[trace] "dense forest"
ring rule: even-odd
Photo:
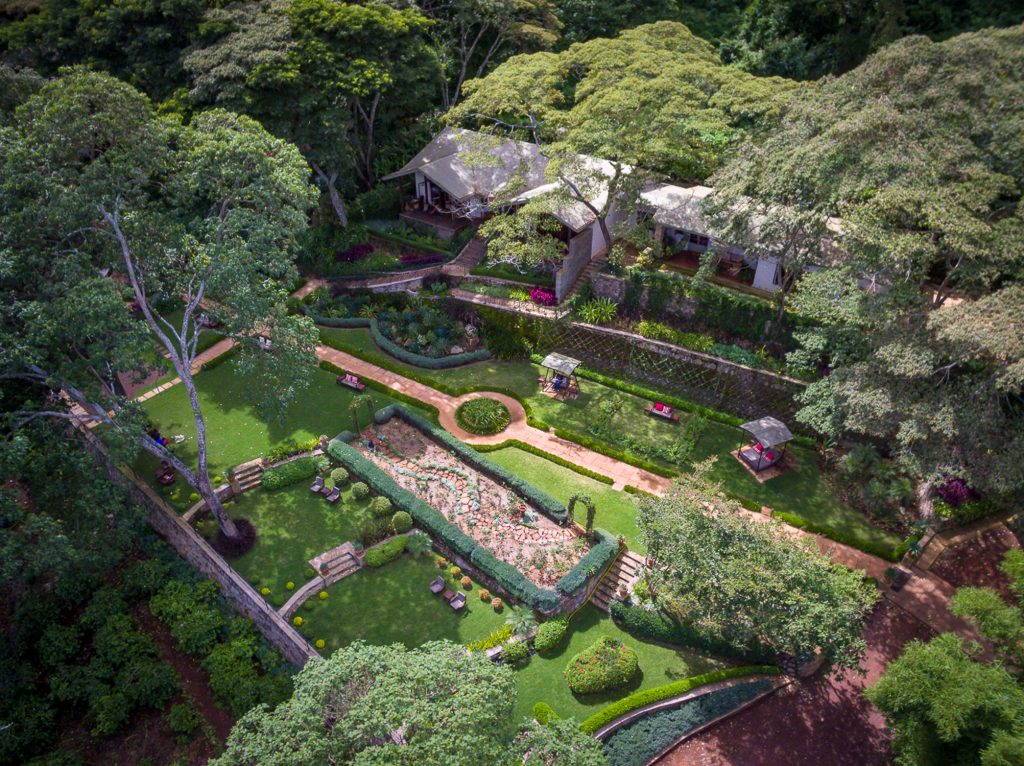
[[[367,224],[398,216],[403,184],[386,181],[443,130],[469,129],[483,136],[484,150],[510,138],[540,146],[549,180],[563,186],[509,211],[519,189],[511,183],[478,233],[489,242],[491,275],[537,276],[525,300],[550,287],[540,269],[569,251],[547,234],[552,211],[584,206],[609,247],[606,272],[628,286],[604,317],[588,284],[566,306],[573,320],[654,329],[641,335],[780,374],[800,386],[791,426],[815,452],[806,461],[837,477],[828,488],[913,552],[931,521],[1011,520],[1024,497],[1024,5],[1019,0],[7,0],[0,11],[0,765],[102,763],[106,741],[163,712],[183,739],[166,745],[189,764],[218,756],[212,735],[196,744],[202,702],[180,684],[173,667],[202,668],[214,701],[238,723],[218,764],[302,764],[291,743],[309,737],[310,763],[390,763],[405,728],[424,734],[408,763],[603,764],[600,748],[575,727],[546,715],[511,732],[506,721],[516,699],[508,667],[430,642],[409,651],[358,644],[298,673],[146,525],[145,513],[97,469],[68,423],[86,411],[119,461],[162,460],[206,504],[219,551],[248,550],[256,531],[234,523],[210,475],[199,393],[200,328],[149,314],[183,295],[187,313],[215,300],[249,402],[267,423],[279,424],[318,372],[316,310],[370,328],[406,362],[441,335],[454,356],[487,345],[495,358],[528,364],[539,347],[523,321],[454,315],[321,289],[303,304],[286,294],[372,245]],[[946,634],[910,645],[866,695],[885,714],[899,764],[996,766],[1024,763],[1024,691],[1020,679],[1024,566],[1012,551],[997,574],[1001,595],[977,586],[958,589],[949,610],[976,627],[985,651]],[[702,211],[717,238],[778,263],[780,287],[692,328],[655,314],[671,302],[659,247],[637,214],[645,191],[662,183],[710,191]],[[790,542],[721,520],[714,544],[749,547],[737,570],[717,570],[736,598],[754,593],[741,570],[768,562],[774,550],[785,569],[777,591],[808,589],[801,626],[771,626],[801,652],[852,668],[864,657],[860,635],[874,602],[847,569],[840,575]],[[664,476],[667,462],[694,469],[686,488],[657,500],[644,489],[640,530],[649,535],[647,551],[674,563],[702,559],[703,511],[764,507],[724,492],[689,459],[663,459],[665,447],[637,446],[610,432],[625,393],[647,396],[649,381],[623,383],[600,408],[601,428],[571,440]],[[189,393],[201,445],[196,465],[177,459],[142,407],[110,382],[153,363],[153,338]],[[703,621],[717,648],[740,635],[748,652],[759,648],[762,632],[730,622],[728,599],[705,583],[651,570],[673,619]],[[709,249],[687,290],[700,307],[742,304],[708,296],[720,254]],[[416,705],[449,674],[470,681],[433,709]],[[431,717],[472,718],[479,726],[456,740],[436,729]],[[319,723],[334,717],[361,734],[341,742]],[[357,430],[373,399],[356,398],[349,409]],[[52,748],[65,736],[78,745],[79,757]],[[415,709],[398,727],[388,705]],[[172,635],[184,658],[176,665],[165,650]],[[615,204],[628,209],[631,223],[615,227]],[[450,245],[429,237],[417,241],[435,251]],[[363,695],[362,680],[376,673],[376,689]]]

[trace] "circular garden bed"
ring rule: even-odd
[[[510,414],[508,408],[498,400],[485,397],[470,400],[460,405],[456,411],[455,416],[457,424],[467,432],[478,435],[487,435],[499,433],[507,428],[510,422]]]

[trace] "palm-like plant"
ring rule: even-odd
[[[409,534],[406,541],[406,549],[414,558],[418,558],[428,554],[431,550],[431,541],[428,535],[422,532],[415,531]]]
[[[526,635],[537,625],[537,621],[532,612],[525,608],[512,611],[504,622],[512,629],[513,635]]]

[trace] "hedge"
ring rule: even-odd
[[[383,542],[376,546],[366,550],[364,557],[364,562],[367,567],[379,567],[384,565],[399,558],[405,549],[407,539],[407,535],[396,535]]]
[[[564,616],[559,616],[542,623],[538,627],[534,639],[534,647],[539,652],[545,652],[555,648],[563,641],[568,627],[568,619]]]
[[[494,445],[472,445],[476,451],[486,453],[508,448],[516,448],[545,459],[587,477],[608,485],[614,484],[614,479],[576,464],[557,455],[545,451],[533,445],[514,439],[510,439]]]
[[[391,388],[380,382],[370,378],[359,378],[369,388],[375,390],[391,398],[428,412],[435,423],[439,420],[439,411],[436,406],[421,401],[409,395]],[[319,368],[336,375],[344,375],[347,371],[325,360],[320,360]]]
[[[678,471],[665,468],[658,464],[637,457],[630,453],[608,446],[602,441],[561,428],[556,428],[554,432],[556,436],[576,443],[586,448],[642,469],[665,478],[672,478],[678,475]]]
[[[786,522],[792,526],[814,533],[823,535],[836,542],[850,546],[892,562],[898,561],[903,555],[899,552],[904,543],[892,547],[883,543],[867,542],[855,538],[848,533],[830,526],[810,521],[800,516],[788,512],[774,511],[772,516]]]
[[[262,476],[261,483],[264,489],[273,490],[289,486],[316,475],[318,462],[314,457],[300,457],[265,471]]]
[[[556,589],[564,595],[569,595],[585,585],[591,575],[602,571],[618,553],[620,548],[618,540],[605,530],[595,529],[594,534],[597,541],[575,566],[560,579],[556,585]]]
[[[657,497],[654,494],[632,485],[624,485],[623,491],[629,494],[641,497],[646,497],[650,498]]]
[[[644,399],[661,401],[674,407],[737,428],[747,421],[744,418],[711,408],[625,380],[580,366],[576,372],[577,376]],[[816,449],[816,441],[812,438],[800,435],[794,435],[792,442],[811,449]],[[538,365],[544,359],[541,355],[533,354],[530,360]]]
[[[473,351],[436,358],[410,352],[387,337],[380,330],[376,318],[352,317],[338,318],[322,317],[311,313],[304,305],[302,311],[312,318],[316,324],[329,327],[344,328],[368,328],[375,343],[382,351],[407,364],[428,369],[446,369],[485,360],[491,357],[490,351],[484,348]]]
[[[774,666],[742,666],[715,671],[677,681],[664,685],[637,692],[607,706],[587,718],[581,723],[580,728],[585,733],[592,734],[617,719],[628,713],[648,705],[678,696],[697,688],[728,679],[753,675],[779,675],[779,669]]]
[[[668,644],[680,645],[743,661],[763,663],[772,661],[776,654],[770,647],[763,645],[756,647],[738,647],[722,639],[704,634],[698,629],[690,625],[678,622],[659,610],[649,610],[614,599],[610,604],[610,615],[627,632],[638,638],[646,638]]]
[[[239,353],[240,345],[236,344],[217,356],[205,362],[201,366],[201,371],[207,371],[213,369],[234,357]]]
[[[389,498],[396,508],[407,511],[419,526],[494,580],[513,597],[548,613],[559,606],[559,594],[566,585],[576,581],[586,583],[585,571],[607,554],[609,546],[600,543],[594,547],[600,552],[591,557],[592,550],[556,584],[560,591],[540,588],[515,567],[499,560],[436,510],[397,483],[383,470],[364,456],[343,437],[352,438],[351,432],[344,432],[328,444],[328,453],[364,481],[378,494]],[[391,405],[376,412],[373,419],[379,424],[398,417],[449,449],[475,469],[508,487],[540,510],[559,522],[565,521],[566,511],[556,500],[481,455],[446,432],[399,405]],[[599,529],[594,531],[600,541],[610,540],[611,534]]]

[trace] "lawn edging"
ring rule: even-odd
[[[543,613],[550,614],[560,610],[563,599],[573,596],[588,583],[590,571],[600,571],[604,562],[619,550],[618,539],[602,529],[594,529],[597,542],[583,558],[558,581],[554,588],[541,588],[528,579],[519,569],[498,559],[490,550],[478,544],[441,513],[399,485],[385,472],[350,444],[351,432],[344,432],[329,443],[328,453],[367,483],[376,493],[388,497],[395,507],[407,511],[416,523],[515,598],[529,604]],[[391,405],[375,412],[374,421],[380,425],[395,417],[399,418],[456,454],[470,466],[507,487],[559,523],[565,523],[566,509],[560,503],[433,424],[399,405]]]
[[[574,463],[557,455],[545,451],[535,446],[516,439],[509,439],[497,444],[483,445],[472,445],[476,451],[484,453],[492,452],[508,448],[513,448],[521,450],[542,458],[581,475],[607,485],[614,485],[614,479]]]
[[[776,676],[781,673],[776,666],[757,666],[743,666],[714,671],[634,693],[603,708],[583,721],[579,726],[582,731],[599,739],[604,738],[622,726],[648,714],[654,706],[667,701],[682,702],[700,695],[687,695],[698,688],[705,694],[713,692],[718,688],[705,688],[726,681],[734,682],[738,679],[749,679],[760,676]]]

